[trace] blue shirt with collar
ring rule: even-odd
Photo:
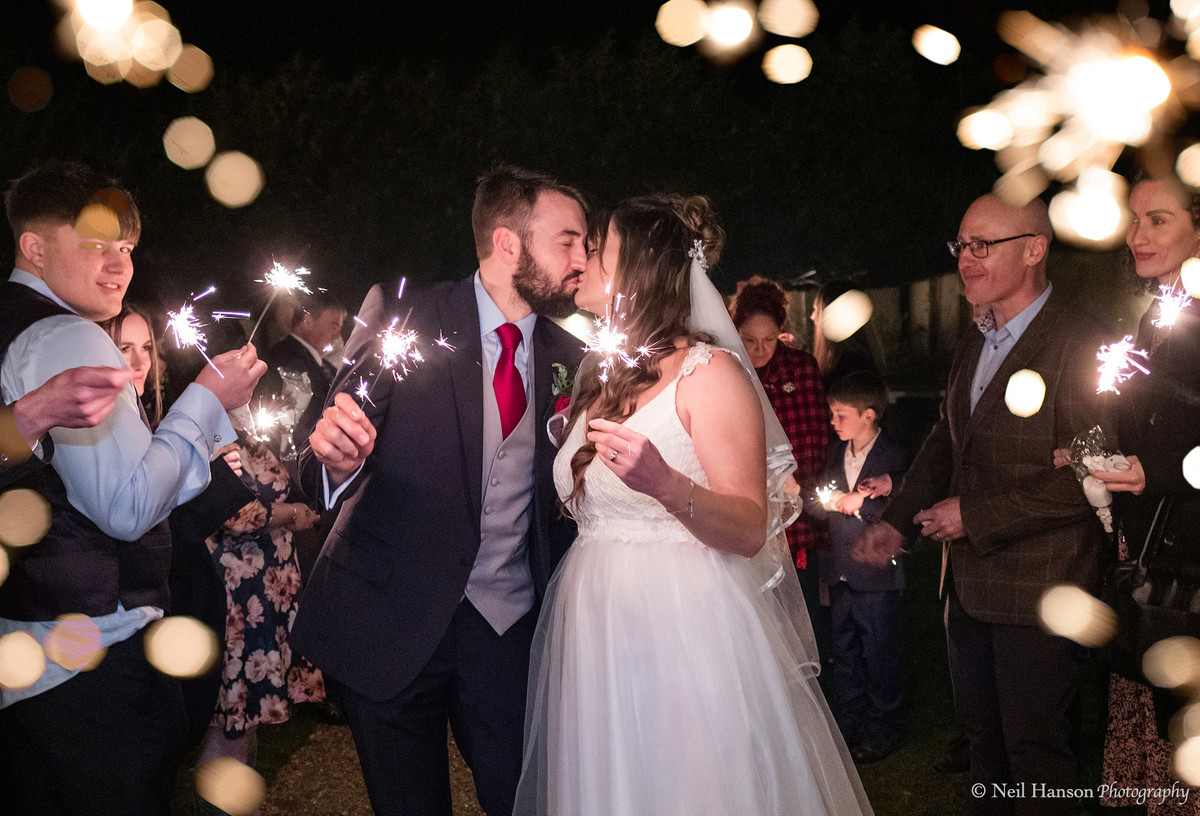
[[[1046,303],[1052,290],[1052,285],[1048,283],[1046,289],[1031,303],[1001,328],[983,332],[985,340],[972,381],[970,396],[970,407],[973,412],[982,394],[986,389],[1010,352],[1029,325]]]

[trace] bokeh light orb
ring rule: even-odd
[[[0,583],[2,585],[7,578],[9,573],[9,558],[6,550],[2,547],[0,547]]]
[[[993,185],[993,193],[1010,207],[1024,207],[1037,197],[1049,186],[1050,180],[1038,165],[1030,167],[1014,167],[1003,174]]]
[[[216,634],[199,620],[186,616],[169,616],[148,625],[144,639],[146,656],[149,663],[165,674],[183,678],[197,677],[207,672],[215,663],[220,654]]]
[[[1186,785],[1195,786],[1200,786],[1200,737],[1192,737],[1179,744],[1172,756],[1171,766],[1175,776]]]
[[[163,135],[163,144],[167,157],[176,165],[187,170],[197,169],[206,165],[212,158],[215,152],[215,139],[211,128],[199,118],[189,116],[177,118],[170,123]]]
[[[212,197],[227,207],[236,208],[246,206],[254,201],[262,190],[265,183],[264,175],[259,163],[241,151],[226,151],[215,156],[209,164],[205,176],[206,184]]]
[[[37,681],[45,671],[45,656],[41,647],[33,636],[23,631],[16,631],[0,637],[0,686],[12,689],[27,688]]]
[[[822,332],[827,339],[833,342],[843,342],[864,326],[873,316],[873,305],[868,295],[860,290],[851,289],[836,298],[830,303],[824,305],[822,312]]]
[[[1182,463],[1182,472],[1185,479],[1193,488],[1200,490],[1200,447],[1195,447],[1186,454]]]
[[[749,38],[754,28],[754,18],[746,8],[733,2],[711,7],[707,36],[722,47],[734,47],[742,44]]]
[[[1044,400],[1046,388],[1043,378],[1035,371],[1028,369],[1023,369],[1016,372],[1010,377],[1006,386],[1004,401],[1007,408],[1013,415],[1023,418],[1034,416],[1041,408]]]
[[[702,0],[669,0],[660,7],[656,17],[655,27],[660,37],[669,44],[680,47],[684,47],[694,44],[704,37],[708,26],[709,8]]]
[[[1182,707],[1171,719],[1169,725],[1169,738],[1174,744],[1178,745],[1191,738],[1200,736],[1200,703],[1193,702]]]
[[[939,65],[949,65],[957,61],[961,52],[961,47],[956,37],[951,33],[932,25],[922,25],[915,30],[912,37],[912,43],[915,50],[924,58]]]
[[[79,613],[71,613],[59,616],[44,643],[45,654],[48,659],[70,670],[81,670],[90,665],[102,648],[100,628],[87,616]]]
[[[76,9],[84,20],[90,25],[101,31],[119,29],[133,12],[133,0],[76,0]]]
[[[985,149],[995,151],[1006,147],[1012,140],[1014,133],[1012,124],[1005,115],[997,111],[985,108],[966,115],[959,123],[956,136],[965,147],[975,150]]]
[[[785,44],[773,48],[767,51],[763,58],[762,67],[764,74],[770,81],[780,84],[792,84],[800,82],[810,75],[813,65],[812,57],[806,48],[793,44]]]
[[[27,66],[15,70],[9,80],[7,88],[10,101],[19,109],[26,112],[36,112],[45,108],[53,95],[53,83],[49,74],[41,68]]]
[[[758,21],[765,30],[784,37],[795,38],[802,38],[813,32],[819,21],[819,12],[812,0],[763,0],[758,11]]]
[[[211,57],[201,49],[191,44],[183,46],[179,57],[167,71],[167,80],[181,90],[188,93],[197,93],[207,88],[213,79],[215,71]]]
[[[1156,686],[1167,689],[1178,689],[1193,690],[1200,686],[1200,640],[1189,636],[1176,636],[1160,640],[1149,648],[1143,656],[1142,667],[1146,679]]]
[[[562,328],[577,338],[586,342],[594,334],[594,321],[580,313],[577,312],[558,323]]]
[[[1181,268],[1181,283],[1186,292],[1193,298],[1200,297],[1200,258],[1193,257],[1184,261]]]
[[[177,61],[183,50],[182,38],[177,28],[165,20],[154,18],[140,24],[130,39],[130,46],[135,60],[146,68],[152,71],[166,71]]]
[[[0,495],[0,543],[10,547],[22,547],[31,545],[41,540],[49,529],[51,521],[51,510],[47,501],[35,491],[23,488],[8,490]]]
[[[98,202],[94,202],[85,206],[80,212],[76,219],[74,227],[77,233],[84,238],[109,242],[117,240],[120,236],[121,230],[118,214],[106,204]]]
[[[1096,190],[1067,190],[1060,191],[1052,198],[1048,208],[1051,221],[1057,235],[1068,242],[1089,245],[1108,245],[1118,242],[1123,236],[1124,209],[1112,194]]]
[[[1175,167],[1181,181],[1192,187],[1200,187],[1200,144],[1193,144],[1180,152],[1176,160]]]
[[[260,807],[265,800],[267,792],[265,780],[253,769],[230,756],[224,756],[208,761],[195,770],[195,788],[198,795],[211,804],[233,816],[248,816]]]
[[[1038,614],[1043,629],[1052,634],[1063,637],[1090,648],[1100,647],[1108,643],[1115,634],[1117,619],[1113,609],[1077,585],[1061,584],[1047,589],[1039,599]]]

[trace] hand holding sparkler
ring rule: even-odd
[[[364,412],[349,394],[337,393],[331,406],[327,406],[309,438],[309,443],[314,454],[327,471],[330,487],[338,487],[356,472],[373,450],[376,437],[376,430]]]
[[[266,363],[259,360],[254,346],[248,343],[241,348],[223,353],[210,360],[210,365],[205,367],[195,379],[195,383],[209,389],[218,399],[227,412],[247,405],[258,381],[267,369]]]
[[[854,543],[852,550],[852,558],[856,561],[878,567],[885,567],[896,562],[896,556],[903,552],[904,537],[896,528],[884,521],[870,525]]]

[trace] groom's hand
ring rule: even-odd
[[[339,486],[356,472],[373,450],[377,432],[365,414],[348,393],[338,393],[335,397],[334,404],[326,408],[309,438],[309,442],[314,454],[326,469],[331,487]]]

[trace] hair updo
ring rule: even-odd
[[[732,306],[731,314],[734,325],[739,328],[750,318],[761,314],[766,316],[781,328],[787,321],[789,301],[787,294],[779,283],[759,275],[755,275],[745,281],[739,282]]]

